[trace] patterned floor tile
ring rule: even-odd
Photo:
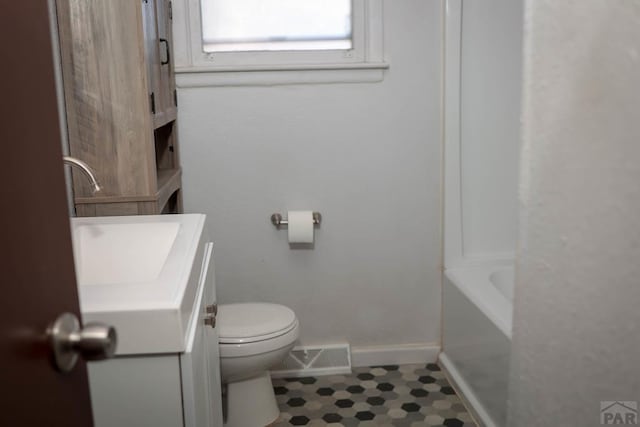
[[[418,365],[392,365],[363,368],[354,368],[352,375],[277,379],[272,380],[277,400],[282,414],[273,427],[284,427],[293,425],[312,426],[347,427],[356,426],[360,427],[373,426],[414,427],[428,426],[441,427],[470,427],[476,425],[440,369],[436,364]]]

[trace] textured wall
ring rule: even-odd
[[[524,127],[524,151],[522,164],[520,256],[515,300],[510,419],[511,426],[576,426],[599,425],[600,400],[640,400],[640,338],[640,3],[635,1],[586,0],[574,1],[528,0],[526,19]]]
[[[186,210],[207,213],[215,243],[218,295],[222,302],[266,301],[286,304],[295,310],[301,321],[303,343],[320,343],[344,340],[360,346],[440,342],[441,236],[441,5],[440,1],[406,0],[384,2],[385,51],[390,67],[381,83],[224,87],[180,89],[180,134]],[[288,209],[317,209],[323,214],[323,226],[317,233],[315,250],[289,250],[286,231],[277,231],[269,222],[270,213]]]

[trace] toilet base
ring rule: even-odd
[[[227,383],[227,401],[228,409],[225,427],[262,427],[267,426],[275,422],[279,416],[280,412],[276,400],[269,372],[264,372],[263,374],[245,380]]]

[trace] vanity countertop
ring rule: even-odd
[[[197,291],[199,286],[207,238],[205,230],[205,214],[185,214],[181,215],[169,215],[72,218],[71,225],[76,271],[83,322],[101,322],[115,327],[118,334],[118,344],[117,355],[182,352],[185,348],[185,339]]]

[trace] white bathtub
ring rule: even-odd
[[[511,339],[514,272],[513,263],[496,261],[445,270],[443,301],[443,350],[440,356],[440,360],[475,411],[481,422],[488,426],[506,426],[507,393]]]

